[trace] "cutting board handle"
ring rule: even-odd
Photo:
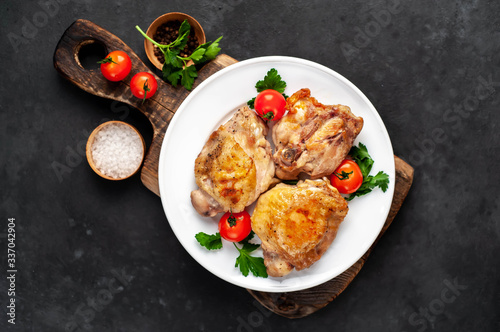
[[[164,134],[175,111],[187,94],[184,90],[174,88],[156,76],[124,42],[110,32],[87,20],[79,19],[69,26],[62,36],[56,48],[53,59],[55,69],[64,77],[80,88],[94,95],[114,100],[128,104],[140,110],[151,122],[153,129],[153,140],[146,155],[141,172],[141,181],[151,190],[159,194],[158,183],[158,161]],[[79,54],[83,46],[93,43],[97,43],[104,47],[106,54],[116,50],[122,50],[128,54],[132,63],[131,73],[123,80],[118,82],[112,82],[105,79],[99,69],[85,69],[80,62]],[[145,71],[154,75],[158,84],[158,89],[154,96],[142,103],[142,100],[132,95],[130,88],[130,80],[136,73]]]
[[[149,118],[155,131],[160,124],[168,123],[173,114],[172,110],[177,108],[184,97],[186,93],[180,89],[170,86],[157,77],[124,42],[110,32],[87,20],[79,19],[72,24],[63,34],[56,48],[53,59],[55,69],[64,77],[82,89],[94,95],[125,103],[137,108]],[[107,54],[118,49],[128,53],[132,63],[132,71],[124,80],[117,82],[108,81],[102,74],[99,69],[85,69],[80,62],[79,54],[83,47],[95,43],[101,45]],[[129,87],[131,78],[137,73],[145,71],[153,74],[158,81],[158,91],[153,97],[142,103],[142,100],[133,96]]]
[[[124,42],[110,32],[87,20],[79,19],[72,24],[63,34],[56,47],[53,58],[54,67],[62,76],[77,86],[91,94],[125,103],[140,110],[151,122],[153,129],[153,138],[141,170],[141,180],[148,189],[159,195],[158,176],[159,157],[164,135],[172,117],[182,102],[190,92],[183,87],[179,86],[175,88],[156,76]],[[123,80],[119,82],[112,82],[105,79],[99,69],[87,69],[82,66],[79,55],[83,47],[93,43],[97,43],[102,46],[107,54],[112,51],[119,50],[126,52],[130,57],[132,64],[131,73]],[[137,72],[148,72],[154,75],[158,84],[158,89],[154,96],[142,103],[142,100],[132,95],[130,88],[130,80]],[[226,55],[222,54],[199,70],[198,77],[195,81],[194,87],[217,71],[238,61]],[[138,32],[138,38],[141,38]]]

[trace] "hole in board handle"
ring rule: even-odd
[[[105,58],[108,52],[104,44],[96,40],[86,40],[80,44],[76,52],[76,59],[79,65],[85,69],[90,70],[94,70],[100,68],[100,66],[97,62]]]

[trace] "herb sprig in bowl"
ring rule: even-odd
[[[162,67],[163,79],[171,84],[175,87],[180,83],[188,90],[192,89],[194,83],[194,79],[198,76],[196,65],[202,64],[214,59],[221,50],[218,46],[222,36],[221,36],[214,41],[205,43],[198,46],[191,55],[184,57],[179,55],[186,45],[191,27],[188,21],[184,20],[179,29],[178,37],[172,43],[164,45],[157,42],[150,37],[138,26],[135,27],[144,37],[159,48],[164,55],[165,62]],[[195,65],[188,65],[191,60]]]

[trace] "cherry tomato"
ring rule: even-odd
[[[157,89],[157,82],[155,78],[152,74],[145,72],[140,72],[132,77],[130,84],[131,91],[133,95],[144,100],[153,96]]]
[[[114,82],[123,80],[126,76],[130,73],[132,64],[130,58],[125,52],[121,51],[113,51],[106,56],[106,58],[98,62],[101,64],[100,69],[105,78],[109,80]]]
[[[256,111],[263,119],[277,121],[284,115],[285,111],[286,101],[283,95],[277,91],[272,89],[268,89],[259,93],[255,100],[254,105]]]
[[[361,185],[363,181],[363,176],[361,171],[358,165],[355,161],[349,159],[345,159],[337,168],[334,173],[330,177],[331,185],[338,189],[339,193],[344,194],[349,194],[353,193],[357,191]]]
[[[226,212],[221,218],[218,225],[221,237],[231,242],[239,242],[243,240],[250,234],[251,230],[251,219],[249,213],[245,211],[238,213]]]

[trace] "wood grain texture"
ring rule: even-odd
[[[271,293],[248,290],[263,306],[275,313],[288,318],[301,318],[309,315],[324,307],[328,304],[344,291],[360,271],[365,262],[378,241],[391,224],[402,205],[408,193],[412,183],[414,172],[413,168],[401,159],[395,156],[396,181],[395,186],[395,190],[391,207],[387,218],[382,230],[376,240],[370,248],[359,260],[343,273],[327,282],[312,288],[295,292]]]
[[[157,93],[143,104],[141,100],[133,96],[130,90],[130,80],[135,73],[143,71],[149,72],[156,76],[124,42],[106,30],[89,21],[80,19],[76,21],[65,31],[56,48],[53,59],[56,70],[64,77],[82,89],[92,94],[125,103],[138,109],[147,116],[153,127],[153,139],[145,158],[141,173],[141,180],[146,187],[156,194],[160,196],[158,182],[158,166],[161,147],[166,130],[174,114],[184,99],[188,96],[189,92],[182,87],[174,88],[157,77],[158,85]],[[382,230],[375,242],[362,258],[347,270],[335,278],[323,284],[303,291],[283,293],[268,293],[248,290],[260,303],[273,312],[288,318],[300,318],[311,314],[324,307],[339,295],[350,283],[359,272],[377,242],[393,221],[401,206],[411,186],[413,178],[413,168],[395,155],[396,179],[394,196],[390,212]],[[105,79],[98,69],[91,70],[83,68],[78,57],[81,47],[91,43],[98,43],[102,45],[107,53],[116,50],[122,50],[129,54],[132,62],[132,71],[127,78],[119,82],[111,82]],[[217,71],[237,62],[236,60],[226,55],[222,54],[199,70],[199,76],[195,81],[194,88]]]
[[[181,86],[175,88],[156,76],[124,42],[110,32],[87,20],[79,19],[72,24],[63,34],[56,47],[53,58],[54,67],[63,77],[82,89],[94,95],[125,103],[140,110],[151,122],[153,129],[153,139],[145,158],[141,173],[141,180],[148,189],[159,195],[158,176],[158,164],[161,145],[167,128],[174,114],[182,102],[190,92]],[[111,82],[104,78],[99,69],[88,70],[82,66],[79,59],[79,53],[82,47],[92,43],[96,43],[103,46],[106,54],[116,50],[122,50],[128,54],[132,62],[132,71],[122,82]],[[154,96],[142,103],[142,100],[133,96],[130,89],[130,80],[137,72],[149,72],[157,78],[158,89]],[[222,54],[199,70],[198,77],[195,81],[194,88],[207,78],[219,70],[237,62],[236,60],[226,55]]]

